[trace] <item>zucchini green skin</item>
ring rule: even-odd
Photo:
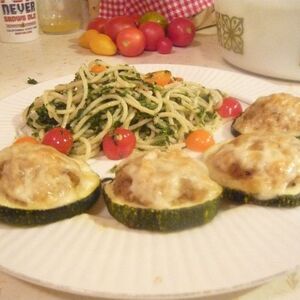
[[[98,187],[87,196],[83,198],[69,204],[49,209],[40,209],[30,210],[9,207],[0,205],[0,221],[2,221],[9,224],[23,226],[32,226],[46,224],[73,217],[74,216],[83,213],[89,209],[98,199],[100,194],[100,188]]]
[[[292,195],[280,195],[276,197],[269,200],[263,200],[257,199],[254,195],[248,194],[244,192],[228,188],[224,188],[223,195],[224,199],[234,201],[241,204],[254,204],[262,206],[280,207],[284,207],[288,208],[295,207],[300,205],[300,194]]]
[[[116,220],[130,228],[164,232],[176,231],[185,229],[205,224],[212,220],[218,211],[222,195],[221,195],[214,199],[201,204],[196,204],[195,206],[173,209],[157,209],[133,207],[127,204],[121,204],[113,201],[106,192],[104,186],[103,193],[105,203],[109,212]]]
[[[236,119],[232,122],[231,127],[231,132],[234,137],[236,137],[242,134],[237,130],[234,128],[234,126]]]

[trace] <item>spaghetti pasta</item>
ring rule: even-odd
[[[133,66],[125,65],[111,66],[100,60],[96,60],[87,65],[81,66],[73,81],[67,84],[61,84],[37,97],[24,113],[26,123],[31,129],[33,135],[41,139],[47,130],[58,126],[69,129],[73,135],[74,143],[71,154],[86,159],[96,156],[100,150],[101,142],[105,134],[117,127],[121,126],[131,130],[135,133],[137,141],[137,148],[143,150],[155,148],[166,148],[172,146],[183,146],[186,135],[195,129],[202,128],[212,131],[217,128],[221,120],[215,111],[225,95],[221,91],[206,88],[199,84],[184,81],[172,76],[169,84],[160,86],[151,80],[153,73],[141,74]],[[90,71],[95,64],[103,66],[105,70],[97,74]]]

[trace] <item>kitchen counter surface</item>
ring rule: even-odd
[[[184,49],[175,48],[171,55],[163,55],[152,52],[145,53],[141,56],[133,58],[125,58],[121,56],[105,57],[96,56],[86,49],[81,48],[76,44],[80,31],[72,34],[60,35],[49,35],[41,34],[38,40],[31,42],[19,44],[8,44],[0,43],[0,99],[30,86],[26,83],[28,77],[33,78],[40,82],[74,73],[82,63],[88,62],[96,58],[101,58],[110,63],[126,63],[130,64],[143,63],[149,64],[158,63],[181,64],[204,66],[237,72],[244,74],[249,74],[232,66],[223,60],[218,49],[216,35],[207,35],[198,33],[192,46]],[[300,299],[300,273],[293,272],[275,279],[271,282],[259,287],[216,297],[207,297],[202,299],[226,300],[231,299],[247,300],[258,299]],[[15,278],[0,271],[0,299],[7,300],[31,300],[35,299],[50,300],[89,300],[94,298],[73,295],[41,287]],[[268,78],[261,76],[250,74],[259,78],[288,88],[291,93],[300,93],[300,83]]]

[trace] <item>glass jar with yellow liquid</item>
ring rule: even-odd
[[[44,33],[55,34],[61,34],[73,32],[80,29],[82,16],[81,15],[81,0],[38,0],[38,7],[39,25],[41,29]]]

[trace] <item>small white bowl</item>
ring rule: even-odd
[[[278,78],[300,81],[300,0],[215,0],[215,6],[217,22],[218,40],[221,47],[222,56],[230,63],[236,66],[249,71],[260,74]]]

